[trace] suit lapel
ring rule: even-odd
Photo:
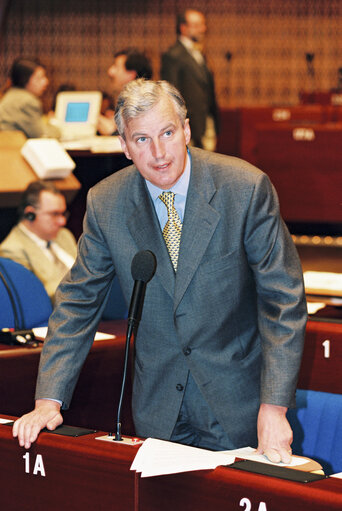
[[[193,277],[213,235],[219,221],[221,215],[209,204],[212,198],[217,191],[208,167],[203,160],[197,157],[191,151],[192,164],[191,176],[186,204],[179,257],[174,300],[174,307],[177,307]]]
[[[207,86],[208,84],[208,75],[209,71],[206,64],[205,59],[203,64],[202,65],[198,63],[188,50],[179,42],[179,44],[182,48],[184,59],[186,59],[186,64],[193,74],[197,76],[197,79],[203,83],[203,85]]]
[[[128,225],[130,232],[136,243],[139,250],[150,250],[155,254],[157,261],[157,268],[155,278],[159,279],[161,284],[172,298],[174,292],[175,276],[169,256],[162,234],[157,216],[151,199],[143,179],[139,174],[136,185],[130,192],[131,203],[128,206]]]

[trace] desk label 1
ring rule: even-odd
[[[34,465],[33,471],[33,475],[36,475],[40,474],[40,475],[45,477],[45,470],[42,455],[38,454],[37,454]],[[30,473],[30,453],[28,452],[22,457],[25,461],[25,473]]]
[[[247,498],[242,498],[239,503],[240,507],[244,507],[244,511],[251,511],[252,509],[252,505],[251,501]],[[260,502],[258,507],[257,510],[258,511],[267,511],[266,503],[264,502]]]

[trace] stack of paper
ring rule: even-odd
[[[228,465],[233,464],[236,458],[250,460],[274,465],[292,467],[298,469],[310,471],[323,468],[316,462],[305,457],[292,456],[291,462],[286,465],[282,463],[273,463],[268,460],[266,456],[257,453],[255,449],[251,447],[246,447],[234,450],[222,451],[211,451],[157,439],[148,438],[140,448],[132,464],[131,469],[141,474],[141,477],[147,477],[192,471],[198,470],[213,469],[221,465]]]
[[[307,294],[320,295],[325,295],[338,297],[342,297],[342,273],[325,272],[309,271],[305,271],[304,274],[304,279],[305,289]]]
[[[131,470],[141,473],[141,477],[148,477],[176,473],[198,470],[213,469],[220,465],[227,465],[232,464],[235,460],[235,456],[231,456],[225,452],[215,452],[157,439],[148,438],[140,448],[132,464]]]

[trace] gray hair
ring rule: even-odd
[[[168,97],[172,102],[183,127],[187,115],[187,111],[184,99],[178,90],[167,81],[154,81],[141,78],[128,82],[118,97],[115,113],[115,120],[118,132],[125,139],[124,128],[131,119],[137,117],[153,108],[163,97]]]

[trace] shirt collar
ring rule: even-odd
[[[39,247],[44,248],[48,247],[47,246],[47,242],[48,241],[44,240],[31,231],[21,222],[20,222],[18,226],[20,230],[36,243]]]
[[[182,35],[180,35],[179,38],[179,40],[188,51],[192,52],[195,48],[194,42],[189,38]]]
[[[190,179],[191,167],[191,158],[189,152],[187,152],[185,169],[181,176],[175,184],[169,191],[173,191],[176,194],[182,195],[186,198]],[[164,190],[152,184],[152,183],[145,179],[146,184],[149,192],[153,201],[155,201]]]

